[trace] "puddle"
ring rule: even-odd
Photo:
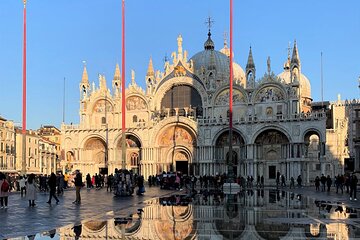
[[[101,219],[86,220],[80,223],[31,236],[11,239],[156,239],[173,240],[190,239],[319,239],[353,239],[360,238],[360,209],[350,208],[340,202],[321,201],[289,192],[273,190],[251,190],[242,192],[236,195],[225,195],[219,192],[205,192],[193,196],[177,195],[149,200],[134,208],[108,213]]]

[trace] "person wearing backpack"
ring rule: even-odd
[[[10,190],[10,185],[6,178],[5,174],[0,172],[0,206],[2,210],[3,208],[7,209],[8,205],[8,198]]]

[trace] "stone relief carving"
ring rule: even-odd
[[[283,94],[281,90],[275,87],[268,87],[261,89],[257,94],[255,100],[257,102],[268,102],[284,100],[284,98]]]
[[[109,112],[113,111],[113,108],[110,102],[105,100],[100,100],[98,101],[97,101],[93,109],[93,112],[98,113],[106,112],[105,111],[105,107],[106,109],[106,111]]]
[[[127,99],[126,104],[127,110],[139,110],[146,109],[146,105],[145,101],[141,98],[136,96],[132,96]]]
[[[104,150],[105,148],[104,144],[98,139],[92,139],[90,140],[86,143],[85,150]]]
[[[182,128],[178,127],[171,127],[162,133],[162,134],[159,139],[160,139],[160,144],[163,145],[172,145],[185,144],[189,145],[195,144],[195,141],[188,131]]]
[[[227,105],[229,102],[229,94],[230,96],[229,90],[224,90],[218,95],[215,101],[215,105]],[[245,98],[243,94],[239,91],[238,90],[234,90],[233,95],[233,103],[243,103],[245,102]]]
[[[182,152],[177,152],[175,155],[175,160],[188,160],[186,155]]]

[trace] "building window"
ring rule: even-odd
[[[133,123],[137,122],[138,120],[137,116],[135,114],[133,117]]]
[[[30,157],[31,153],[31,148],[27,149],[30,151],[28,152]]]

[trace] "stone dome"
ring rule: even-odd
[[[311,98],[311,85],[309,79],[303,74],[301,74],[300,79],[300,89],[302,97]],[[285,68],[283,72],[277,75],[277,77],[284,81],[287,84],[291,83],[291,75],[290,70],[289,68]]]
[[[214,66],[216,71],[218,75],[219,74],[229,75],[229,58],[225,54],[213,49],[206,49],[194,55],[191,59],[193,61],[195,72],[201,72],[202,67],[206,70],[211,69],[212,66]],[[233,62],[233,67],[234,81],[240,83],[244,86],[245,86],[245,75],[244,71],[239,64]]]

